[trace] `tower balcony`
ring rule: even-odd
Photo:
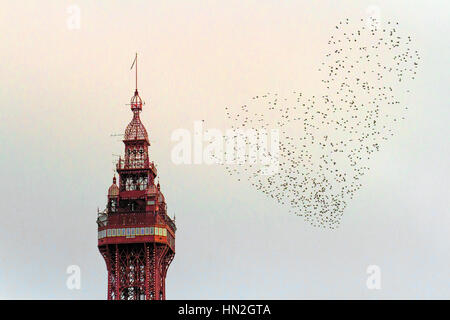
[[[123,159],[119,159],[119,160],[116,165],[117,172],[121,171],[125,171],[130,170],[128,171],[145,170],[150,169],[153,173],[155,177],[157,175],[157,171],[156,167],[153,162],[148,161],[148,158],[147,160],[143,160],[127,161]]]
[[[167,225],[171,230],[174,234],[176,231],[176,226],[174,221],[165,213],[140,212],[132,211],[126,211],[119,209],[119,212],[109,213],[101,212],[98,217],[97,222],[99,230],[104,227],[111,226],[123,227],[126,226],[134,226],[157,225]]]
[[[149,243],[153,242],[163,244],[167,244],[175,253],[175,233],[176,229],[174,221],[165,214],[151,214],[143,212],[125,213],[113,213],[109,214],[102,212],[97,220],[98,228],[98,245],[101,246],[108,244],[139,243]]]

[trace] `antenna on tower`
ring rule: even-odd
[[[123,137],[124,135],[125,134],[112,133],[114,134],[110,134],[110,137]],[[120,141],[122,140],[118,140],[116,141]]]

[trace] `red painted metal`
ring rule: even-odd
[[[165,300],[165,280],[168,268],[175,255],[175,235],[176,229],[175,222],[167,215],[167,206],[159,184],[155,184],[157,171],[153,163],[149,161],[148,148],[150,144],[146,130],[139,117],[142,107],[142,102],[137,89],[137,72],[136,75],[136,90],[131,100],[132,120],[126,128],[124,137],[125,153],[124,159],[119,158],[116,168],[119,178],[119,186],[114,178],[113,183],[108,190],[108,201],[106,209],[98,214],[97,220],[99,237],[98,242],[98,248],[105,261],[108,273],[108,285],[107,294],[109,300]],[[137,55],[135,60],[137,68]]]

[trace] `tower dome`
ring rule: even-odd
[[[113,180],[113,184],[109,187],[108,192],[108,197],[117,197],[119,194],[119,189],[116,183],[116,177],[114,176]]]
[[[142,109],[142,100],[139,95],[138,92],[137,88],[132,98],[131,99],[131,109],[133,112],[136,111],[141,111]]]
[[[146,140],[148,143],[148,135],[146,130],[144,126],[141,122],[138,113],[134,113],[133,119],[132,120],[127,126],[125,131],[124,140],[130,141],[131,140]]]
[[[125,131],[124,140],[130,141],[131,140],[146,140],[148,143],[148,135],[146,130],[140,119],[139,113],[142,111],[142,101],[139,95],[137,89],[134,95],[131,100],[131,109],[133,112],[133,117],[131,121],[127,126]]]

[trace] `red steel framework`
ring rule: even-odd
[[[109,300],[165,300],[165,280],[168,268],[175,255],[175,235],[176,229],[175,222],[167,215],[167,206],[159,182],[155,184],[157,173],[154,163],[149,161],[148,150],[150,144],[146,130],[139,117],[142,107],[142,102],[137,89],[137,54],[132,66],[136,64],[136,89],[131,101],[131,109],[133,113],[133,118],[126,128],[124,137],[125,153],[124,159],[119,158],[116,168],[119,178],[119,186],[114,175],[113,182],[108,191],[108,200],[106,209],[98,214],[97,222],[98,226],[98,248],[106,263],[108,274],[108,289],[107,294]]]

